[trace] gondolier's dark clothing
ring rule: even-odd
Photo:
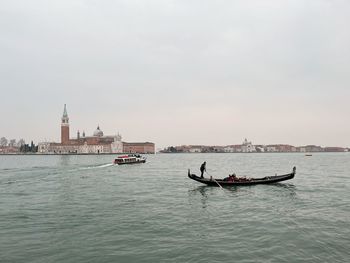
[[[201,178],[203,178],[204,171],[206,171],[206,162],[205,162],[201,165],[200,169],[201,173]]]

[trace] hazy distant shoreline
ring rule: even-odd
[[[289,153],[296,154],[316,154],[337,153],[350,153],[350,152],[340,152],[334,151],[336,152],[314,152],[310,153],[302,152],[249,152],[245,153],[241,152],[198,152],[194,153],[188,152],[158,152],[154,154],[142,154],[145,155],[151,155],[166,154],[164,155],[171,154],[285,154]],[[94,156],[103,155],[118,155],[129,154],[127,153],[98,153],[100,154],[94,153],[77,153],[61,154],[57,153],[53,154],[37,153],[0,153],[0,156],[61,156],[85,156],[96,155]]]
[[[54,156],[61,155],[65,156],[70,155],[76,156],[77,155],[117,155],[130,154],[128,153],[92,153],[51,153],[53,154],[49,153],[0,153],[0,157],[2,155],[21,155],[25,156],[27,155],[48,156]],[[145,155],[149,155],[147,154],[142,154]]]

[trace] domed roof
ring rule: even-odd
[[[103,135],[103,131],[101,131],[99,125],[95,131],[94,130],[93,136],[102,137]]]

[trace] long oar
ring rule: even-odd
[[[216,179],[207,172],[206,170],[206,173],[210,176],[211,176],[211,177],[218,185],[222,190],[224,188],[216,181],[218,180],[214,180]]]

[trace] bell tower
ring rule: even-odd
[[[69,143],[69,120],[66,108],[66,104],[64,104],[64,110],[63,115],[61,119],[61,144],[63,144],[64,145]]]

